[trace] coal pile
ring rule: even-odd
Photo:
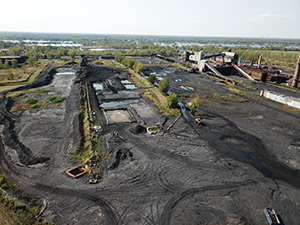
[[[137,125],[129,129],[129,130],[132,134],[137,135],[146,133],[146,128],[141,125]]]

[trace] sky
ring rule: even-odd
[[[300,0],[264,0],[238,1],[228,0],[224,1],[218,0],[130,0],[42,0],[12,0],[14,1],[1,0],[0,27],[0,31],[68,33],[114,34],[168,35],[177,36],[202,36],[225,37],[247,37],[270,38],[293,38],[300,39]]]

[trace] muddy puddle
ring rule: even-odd
[[[132,83],[131,81],[127,80],[121,80],[121,82],[126,89],[128,90],[132,90],[137,89],[137,86]]]
[[[181,112],[185,119],[188,120],[188,117],[186,113],[186,109],[183,103],[182,103],[179,99],[178,104],[180,107]]]
[[[181,89],[189,91],[194,91],[194,88],[189,86],[184,86],[183,85],[179,86]]]
[[[121,83],[124,85],[128,84],[132,84],[133,83],[128,80],[121,80]]]
[[[125,84],[124,87],[128,90],[133,90],[138,88],[133,84]]]
[[[93,86],[96,91],[97,91],[101,90],[102,92],[103,88],[103,84],[101,83],[93,83]]]
[[[70,72],[72,71],[68,72],[59,72],[55,74],[58,76],[75,76],[75,72]]]

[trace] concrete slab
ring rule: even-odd
[[[129,113],[128,110],[124,109],[119,109],[117,110],[112,110],[104,111],[104,112],[106,119],[107,123],[110,124],[121,123],[132,122],[133,119]]]

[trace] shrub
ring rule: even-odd
[[[133,66],[134,71],[138,73],[139,73],[145,70],[147,68],[144,66],[145,65],[139,62],[135,62]]]
[[[56,96],[51,96],[53,97],[49,97],[47,103],[54,103],[55,99],[56,101]]]
[[[152,74],[150,74],[149,78],[148,76],[148,81],[153,84],[155,83],[156,79],[156,75]]]
[[[128,68],[133,69],[134,63],[135,65],[135,60],[131,58],[126,58],[126,57],[120,62]]]
[[[36,104],[31,107],[31,108],[36,109],[38,109],[42,106],[38,104]]]
[[[65,100],[67,98],[63,97],[58,97],[60,98],[56,98],[54,101],[54,103],[59,103]]]
[[[125,56],[118,54],[115,56],[115,61],[119,62],[120,64],[122,61],[125,57]]]
[[[159,83],[159,89],[161,92],[162,93],[166,95],[168,91],[169,87],[169,81],[168,77],[166,77],[162,79]]]
[[[65,100],[67,98],[63,97],[59,97],[53,96],[54,97],[49,97],[47,103],[59,103]]]
[[[198,109],[200,108],[200,104],[201,102],[199,97],[196,97],[192,99],[191,102],[190,101],[187,105],[187,106],[193,113],[198,107]]]
[[[31,105],[38,103],[37,102],[37,100],[33,98],[32,98],[28,100],[27,99],[27,103]]]
[[[178,103],[178,97],[176,93],[172,92],[167,98],[167,103],[169,108],[176,108]]]
[[[13,68],[16,68],[18,64],[18,63],[16,59],[12,59],[11,64]]]

